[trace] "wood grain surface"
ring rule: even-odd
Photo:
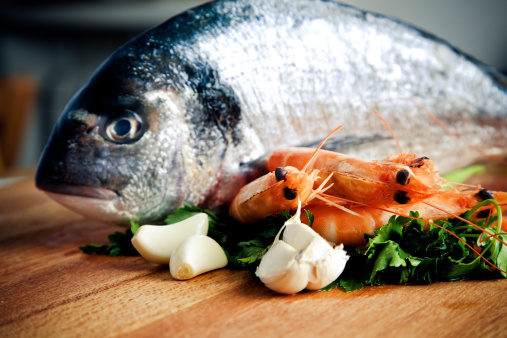
[[[305,292],[290,296],[278,295],[268,290],[249,272],[224,269],[205,274],[188,281],[175,281],[170,275],[166,266],[158,266],[145,262],[141,257],[116,257],[83,255],[77,247],[89,243],[105,243],[108,234],[120,228],[114,225],[87,220],[58,205],[34,188],[31,178],[0,190],[0,337],[59,337],[138,336],[142,337],[177,336],[217,336],[221,337],[256,336],[275,336],[406,337],[430,336],[435,337],[506,337],[507,321],[507,280],[473,281],[434,284],[427,286],[394,286],[372,287],[349,293],[339,290],[324,292]]]

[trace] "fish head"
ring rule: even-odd
[[[189,199],[189,194],[199,194],[201,199],[206,198],[200,191],[209,191],[210,185],[216,184],[216,175],[220,170],[220,163],[207,163],[207,157],[219,158],[224,149],[219,141],[220,132],[205,124],[199,113],[201,106],[192,86],[187,85],[187,74],[175,65],[167,66],[172,63],[157,56],[158,64],[153,63],[153,54],[132,53],[124,48],[121,53],[113,54],[96,72],[89,81],[68,103],[59,119],[45,148],[36,173],[36,185],[56,201],[72,210],[91,218],[124,223],[131,219],[143,222],[159,222],[166,215]],[[187,186],[191,177],[198,188]],[[209,164],[213,169],[205,168]]]

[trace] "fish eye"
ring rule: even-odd
[[[131,111],[127,111],[126,113],[118,117],[116,117],[108,121],[106,125],[106,136],[111,142],[118,143],[129,143],[137,141],[142,135],[143,128],[143,123],[139,115]]]

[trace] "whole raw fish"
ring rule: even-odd
[[[386,128],[370,110],[376,101],[393,98],[392,102],[379,105],[378,110],[388,121],[406,150],[431,157],[443,171],[465,165],[481,156],[447,133],[413,105],[397,98],[411,98],[436,115],[470,143],[492,153],[503,154],[507,148],[507,105],[506,80],[497,72],[456,51],[446,43],[403,23],[331,1],[301,0],[240,0],[214,2],[186,12],[142,34],[123,46],[107,59],[64,109],[41,158],[36,177],[37,186],[63,205],[88,216],[121,222],[131,217],[143,222],[155,222],[185,203],[214,208],[229,202],[242,185],[260,173],[260,168],[249,163],[276,148],[318,141],[339,124],[346,125],[338,135],[343,152],[371,158],[383,158],[397,150]]]

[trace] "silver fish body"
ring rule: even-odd
[[[349,154],[371,158],[383,158],[397,150],[385,126],[370,110],[378,100],[394,99],[378,105],[377,109],[390,124],[405,150],[431,157],[443,171],[467,164],[482,156],[443,130],[420,109],[401,98],[410,98],[430,111],[471,144],[494,154],[504,154],[507,149],[507,81],[497,72],[456,51],[448,44],[398,21],[331,1],[299,0],[216,1],[188,11],[141,35],[124,45],[109,58],[66,106],[45,149],[36,174],[36,185],[62,204],[87,216],[121,222],[133,217],[143,223],[160,221],[166,214],[185,203],[213,208],[227,204],[242,185],[262,172],[262,168],[251,163],[275,148],[318,141],[340,124],[344,125],[334,144]]]

